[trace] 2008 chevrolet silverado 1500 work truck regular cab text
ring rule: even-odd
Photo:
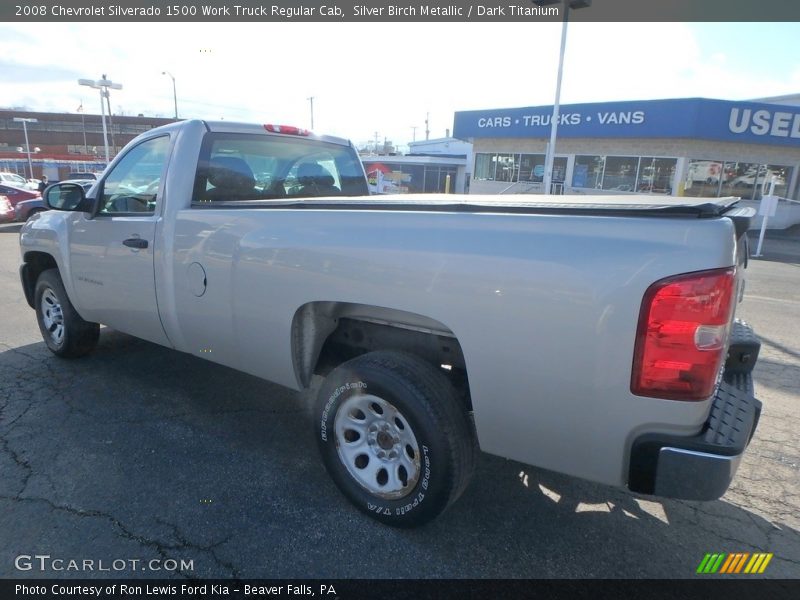
[[[751,372],[760,343],[747,325],[733,319],[747,260],[745,231],[753,212],[735,207],[735,199],[689,199],[678,205],[645,196],[575,198],[535,196],[525,203],[502,196],[369,196],[363,168],[351,143],[297,129],[191,120],[154,129],[131,141],[88,192],[69,182],[51,187],[45,197],[52,210],[33,217],[21,230],[21,282],[47,345],[59,357],[78,357],[95,347],[100,324],[300,390],[317,374],[324,376],[314,410],[315,433],[326,468],[341,490],[358,508],[391,525],[412,526],[431,520],[454,502],[468,484],[479,450],[640,493],[699,500],[716,499],[725,492],[756,426],[761,405],[752,395]]]

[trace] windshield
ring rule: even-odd
[[[2,173],[0,176],[0,180],[3,180],[13,185],[17,185],[22,186],[26,185],[27,180],[21,176],[17,174],[11,173]]]

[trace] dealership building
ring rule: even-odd
[[[727,101],[698,98],[561,105],[553,172],[553,193],[581,194],[632,193],[703,197],[739,196],[744,199],[759,200],[774,181],[776,196],[800,200],[800,95],[756,101]],[[545,154],[551,131],[552,106],[458,111],[454,119],[454,137],[473,143],[473,162],[469,193],[542,193]]]
[[[471,153],[472,148],[470,144],[450,137],[448,129],[448,137],[409,142],[409,152],[405,155],[365,155],[361,157],[367,175],[370,193],[465,193],[470,179]]]

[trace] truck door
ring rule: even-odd
[[[169,136],[165,135],[145,140],[130,149],[103,178],[96,189],[100,206],[95,218],[82,216],[71,221],[69,240],[73,284],[83,317],[159,344],[170,345],[160,321],[156,298],[154,271],[155,237],[163,179],[169,148]]]

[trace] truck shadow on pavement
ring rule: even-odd
[[[706,552],[774,552],[766,577],[800,576],[800,533],[785,524],[797,515],[797,498],[781,498],[783,518],[763,518],[753,482],[737,478],[733,492],[737,500],[700,503],[650,499],[482,454],[474,481],[459,501],[435,522],[417,530],[396,530],[377,524],[351,506],[329,480],[319,460],[308,408],[313,391],[298,393],[208,362],[104,329],[98,349],[86,358],[69,362],[53,357],[41,342],[18,348],[0,347],[0,538],[8,540],[0,551],[0,577],[165,577],[165,572],[96,573],[76,572],[20,572],[13,567],[16,555],[40,553],[67,558],[124,558],[192,560],[192,567],[174,577],[367,578],[451,577],[455,578],[692,577]]]

